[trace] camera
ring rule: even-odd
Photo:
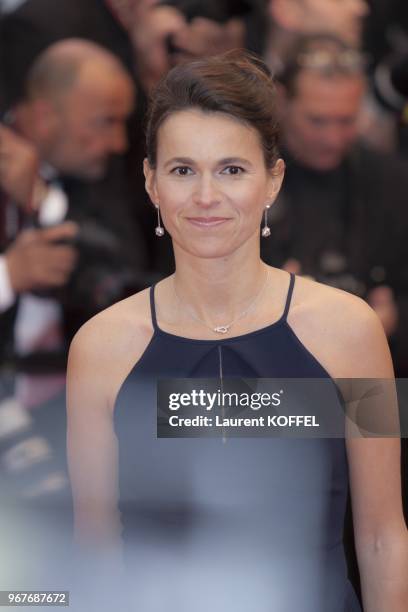
[[[408,52],[405,53],[391,56],[377,67],[374,76],[374,91],[377,99],[387,110],[400,113],[408,101]]]

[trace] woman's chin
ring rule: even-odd
[[[223,242],[206,240],[201,240],[201,241],[188,244],[178,244],[177,250],[194,257],[205,259],[216,259],[228,257],[237,249]]]

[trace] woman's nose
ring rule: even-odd
[[[217,205],[221,201],[221,196],[220,192],[216,183],[212,177],[202,177],[196,186],[196,189],[193,196],[194,202],[202,207],[206,207],[206,208]]]

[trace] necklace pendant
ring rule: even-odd
[[[219,326],[214,328],[214,332],[220,333],[223,334],[227,333],[229,331],[229,327],[231,326],[227,325],[229,326]]]

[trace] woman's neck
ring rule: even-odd
[[[261,261],[260,257],[242,257],[238,255],[216,259],[185,257],[176,253],[176,272],[170,281],[173,285],[174,292],[180,303],[180,308],[185,308],[186,312],[193,313],[203,321],[215,325],[227,323],[241,314],[252,302],[263,288],[267,279],[268,267]]]

